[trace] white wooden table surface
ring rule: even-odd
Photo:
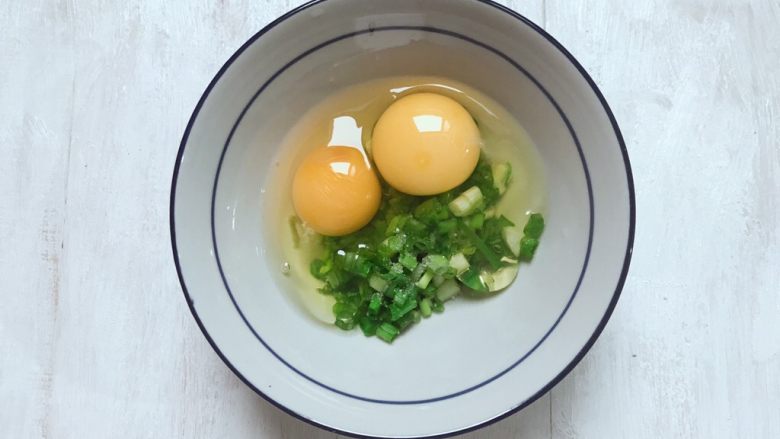
[[[0,438],[175,438],[186,437],[265,438],[334,438],[330,434],[293,419],[256,396],[224,366],[202,336],[185,305],[172,264],[168,224],[169,182],[178,145],[190,113],[208,82],[228,56],[261,27],[301,1],[244,0],[192,1],[3,0],[0,4],[0,422]],[[636,181],[638,220],[633,262],[621,300],[603,335],[581,364],[560,385],[529,408],[467,438],[780,438],[780,73],[780,0],[662,0],[630,2],[619,0],[517,0],[504,2],[543,26],[573,52],[593,76],[612,105],[627,141]]]

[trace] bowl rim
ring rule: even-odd
[[[605,312],[590,338],[564,369],[541,389],[519,405],[503,413],[467,428],[441,434],[414,436],[414,438],[445,438],[477,430],[495,423],[516,413],[533,403],[553,388],[574,369],[595,343],[609,320],[620,296],[626,280],[632,256],[635,232],[636,214],[635,194],[632,170],[625,142],[615,117],[605,98],[594,81],[577,59],[559,42],[542,28],[524,16],[510,8],[490,0],[470,0],[492,7],[525,24],[549,42],[564,55],[586,81],[598,99],[608,117],[620,147],[626,174],[629,199],[629,225],[627,245],[622,269],[614,292]],[[172,177],[169,210],[169,223],[173,258],[182,292],[192,315],[204,336],[222,361],[241,381],[264,399],[287,414],[323,430],[357,438],[383,438],[392,436],[368,436],[328,426],[303,416],[283,405],[264,393],[238,371],[223,353],[209,334],[194,307],[194,303],[188,291],[181,269],[176,241],[175,214],[175,203],[179,171],[191,130],[204,103],[215,86],[227,70],[244,51],[266,33],[281,23],[301,12],[329,0],[309,0],[279,17],[254,34],[233,53],[214,76],[200,97],[186,126],[177,154]]]

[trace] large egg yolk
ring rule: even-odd
[[[292,192],[294,207],[299,217],[318,233],[330,236],[341,236],[355,231],[366,225],[377,212],[381,199],[381,188],[377,177],[362,153],[356,148],[340,146],[316,148],[306,156],[298,168],[294,176]]]
[[[411,195],[431,195],[441,193],[456,187],[467,179],[476,167],[480,152],[480,134],[475,122],[467,110],[452,98],[432,93],[419,93],[404,97],[395,102],[381,115],[374,128],[371,151],[376,166],[384,179],[397,190]]]

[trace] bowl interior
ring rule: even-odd
[[[532,399],[563,373],[590,342],[612,307],[624,272],[631,228],[629,179],[619,139],[598,95],[569,58],[530,25],[492,6],[473,1],[373,2],[370,8],[358,1],[332,0],[316,4],[289,18],[243,49],[214,84],[195,117],[185,142],[174,195],[174,232],[182,278],[196,313],[216,348],[244,380],[277,403],[314,422],[348,432],[382,436],[431,435],[464,429],[501,415]],[[302,114],[336,91],[371,79],[406,75],[443,77],[466,84],[498,102],[524,127],[542,157],[548,193],[547,228],[534,263],[523,266],[515,284],[491,299],[450,301],[444,314],[424,321],[390,346],[364,337],[358,330],[347,333],[314,320],[295,298],[296,285],[282,275],[277,232],[280,219],[274,198],[286,193],[270,175],[293,173],[279,148]],[[447,416],[454,408],[469,412],[462,417]],[[354,414],[371,413],[370,421]]]

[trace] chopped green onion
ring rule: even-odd
[[[379,325],[379,322],[373,319],[365,317],[359,321],[359,325],[365,336],[374,336]]]
[[[469,215],[478,209],[484,197],[479,187],[478,186],[474,186],[468,189],[455,199],[449,203],[449,210],[456,216],[461,217]]]
[[[386,257],[391,257],[399,253],[403,247],[406,240],[406,236],[402,234],[398,234],[387,237],[379,246],[379,252]]]
[[[539,243],[538,239],[526,237],[523,237],[520,244],[520,258],[525,261],[531,261],[534,255]]]
[[[432,313],[431,305],[431,300],[427,298],[426,298],[421,301],[419,305],[422,316],[426,318],[430,317]]]
[[[385,234],[389,236],[394,234],[400,231],[400,229],[404,224],[409,217],[409,215],[395,215],[390,221],[386,230]]]
[[[336,289],[343,285],[349,280],[349,276],[345,272],[341,270],[331,270],[325,277],[325,281],[331,288]]]
[[[476,233],[463,223],[461,222],[462,227],[460,228],[466,236],[476,248],[486,259],[493,269],[497,269],[501,267],[500,259],[479,237]]]
[[[399,263],[394,263],[390,265],[389,270],[392,273],[398,275],[402,274],[404,271],[403,266]]]
[[[487,292],[488,290],[487,286],[481,274],[478,270],[474,268],[470,268],[470,269],[458,276],[458,278],[464,285],[472,290],[479,292]]]
[[[413,324],[418,323],[421,319],[418,311],[414,311],[406,314],[402,317],[396,321],[394,323],[400,331],[404,331]]]
[[[356,274],[362,277],[367,278],[371,270],[371,262],[365,257],[355,252],[341,252],[337,254],[337,261],[343,269],[351,273]]]
[[[453,231],[457,228],[457,220],[451,217],[450,219],[442,221],[437,224],[437,230],[441,233],[449,233]]]
[[[449,217],[449,213],[446,207],[441,204],[436,198],[431,198],[418,205],[414,212],[414,217],[415,217],[425,222],[433,222],[445,220]]]
[[[355,320],[354,320],[357,309],[354,305],[348,303],[338,302],[333,305],[333,312],[336,318],[335,323],[340,329],[351,330],[355,325]]]
[[[424,263],[422,264],[418,264],[412,272],[410,279],[412,282],[416,282],[423,276],[427,269]]]
[[[415,284],[418,288],[423,289],[427,288],[428,284],[429,284],[433,277],[433,273],[430,271],[426,271]]]
[[[376,275],[372,275],[369,279],[369,286],[373,289],[379,292],[384,292],[388,286],[388,282],[380,277]]]
[[[332,267],[332,263],[330,259],[326,261],[319,259],[314,259],[310,265],[310,272],[316,279],[325,280],[326,276],[330,271]]]
[[[375,335],[386,342],[390,343],[398,336],[400,332],[398,328],[391,324],[385,322],[380,325],[376,328]]]
[[[545,223],[542,215],[538,213],[532,213],[529,217],[523,231],[526,237],[538,239],[541,235],[544,229]]]
[[[428,226],[424,223],[412,217],[407,220],[405,224],[405,228],[409,231],[409,233],[417,235],[426,231]]]
[[[480,229],[484,226],[485,215],[481,213],[477,213],[467,218],[466,222],[469,227],[475,230]]]
[[[504,162],[502,163],[496,163],[491,166],[493,181],[496,188],[500,196],[504,194],[511,179],[511,167],[509,163]]]
[[[399,259],[399,263],[410,271],[415,269],[418,264],[417,257],[410,253],[402,253]]]
[[[481,293],[500,290],[511,284],[518,272],[518,261],[528,261],[533,255],[544,227],[544,221],[540,214],[530,214],[523,230],[503,216],[497,207],[511,177],[511,166],[507,163],[492,164],[481,157],[473,173],[459,186],[441,194],[424,197],[403,194],[382,182],[382,200],[378,211],[372,220],[358,231],[342,236],[318,236],[296,217],[290,217],[289,224],[294,245],[306,246],[312,237],[321,243],[322,253],[312,258],[309,269],[313,277],[323,282],[319,290],[336,300],[333,307],[334,325],[346,330],[358,327],[367,336],[375,336],[389,343],[408,328],[435,313],[442,313],[446,303],[467,287]]]
[[[457,282],[451,279],[444,282],[436,291],[437,298],[442,302],[449,300],[460,292],[460,288]]]
[[[435,274],[443,274],[449,267],[449,262],[446,256],[440,255],[427,255],[423,260],[423,264],[430,270]]]
[[[416,308],[418,304],[416,300],[411,299],[402,304],[398,304],[394,303],[390,308],[391,314],[391,320],[395,321],[399,319],[408,313]]]
[[[515,226],[515,224],[503,215],[499,215],[497,219],[498,219],[498,226],[501,227],[508,227]]]
[[[460,274],[464,272],[468,269],[470,265],[467,259],[463,253],[458,253],[451,257],[449,262],[449,266],[455,270],[456,274]]]
[[[381,308],[383,295],[380,293],[374,293],[371,297],[368,307],[370,314],[377,314]]]

